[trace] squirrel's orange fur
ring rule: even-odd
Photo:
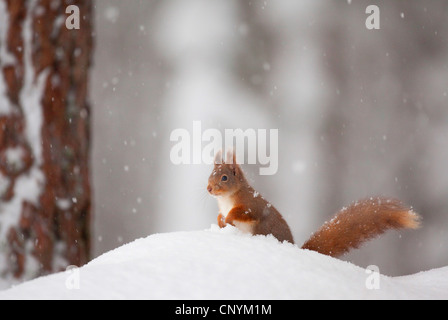
[[[356,248],[364,242],[377,236],[389,229],[398,229],[402,228],[417,229],[420,224],[420,217],[409,208],[403,205],[399,200],[386,198],[376,197],[355,202],[339,211],[330,221],[326,223],[306,241],[302,248],[316,251],[320,253],[336,257],[348,252],[351,248]],[[240,167],[236,162],[235,155],[231,153],[227,155],[228,164],[221,160],[222,155],[220,151],[216,156],[214,168],[209,178],[207,189],[209,193],[217,198],[219,207],[218,224],[221,228],[229,224],[234,226],[243,231],[253,234],[272,235],[280,241],[294,242],[289,226],[277,210],[248,184]]]

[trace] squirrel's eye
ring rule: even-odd
[[[228,179],[229,178],[225,175],[224,174],[221,178],[221,181],[227,181]]]

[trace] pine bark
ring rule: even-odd
[[[6,12],[6,35],[0,45],[0,70],[5,89],[4,96],[0,91],[0,98],[7,107],[0,114],[0,172],[4,183],[0,183],[0,252],[5,258],[0,270],[3,276],[12,275],[17,278],[29,278],[63,269],[69,265],[82,265],[88,261],[90,252],[91,194],[89,171],[90,130],[90,108],[88,98],[88,80],[92,57],[92,1],[22,0],[0,0]],[[80,10],[80,29],[68,29],[65,24],[67,18],[66,7],[75,4]],[[37,190],[26,190],[27,185],[36,186]]]

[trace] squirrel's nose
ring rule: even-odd
[[[213,186],[209,185],[207,187],[208,192],[211,193],[212,189],[212,187]]]

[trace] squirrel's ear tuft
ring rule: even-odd
[[[222,164],[224,163],[222,155],[222,149],[221,149],[215,154],[214,163],[215,165]]]
[[[237,164],[236,159],[236,153],[235,153],[233,148],[229,148],[226,153],[226,163],[235,164]]]

